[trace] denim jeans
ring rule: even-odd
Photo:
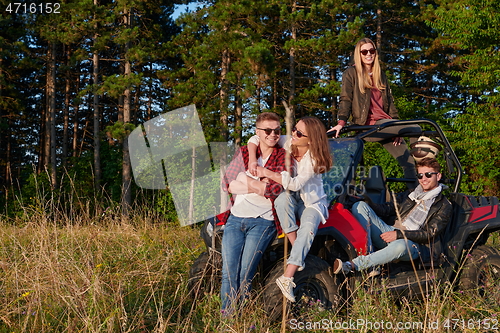
[[[222,261],[223,259],[221,294],[222,306],[222,310],[233,310],[238,300],[241,301],[245,298],[251,289],[251,283],[263,253],[266,249],[271,241],[276,237],[276,229],[274,221],[261,218],[243,218],[237,217],[231,214],[225,225],[222,241]]]
[[[276,212],[278,216],[283,232],[287,234],[297,230],[297,236],[291,250],[287,263],[299,266],[304,266],[304,261],[311,247],[319,225],[321,221],[321,215],[316,209],[309,207],[306,208],[298,192],[286,191],[279,195],[275,202]],[[300,228],[296,222],[298,218],[300,221]]]
[[[368,242],[367,246],[369,255],[360,255],[352,260],[357,270],[363,270],[375,266],[385,264],[397,259],[408,261],[419,258],[419,245],[411,240],[405,241],[405,239],[398,239],[392,242],[387,243],[381,239],[380,235],[385,232],[396,230],[393,226],[387,225],[384,221],[380,219],[367,203],[361,201],[354,204],[352,208],[352,213],[361,224],[363,224],[368,233]]]

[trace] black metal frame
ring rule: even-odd
[[[435,131],[422,131],[421,133],[409,135],[403,135],[409,137],[418,137],[423,135],[436,138],[443,147],[443,153],[447,166],[449,174],[456,174],[456,178],[453,182],[453,192],[458,193],[462,179],[465,173],[454,151],[440,126],[434,121],[427,119],[416,119],[414,120],[396,120],[378,125],[354,125],[343,127],[339,134],[343,134],[351,132],[356,132],[356,135],[347,135],[351,137],[357,137],[361,139],[364,139],[373,135],[389,127],[407,125],[430,125]]]

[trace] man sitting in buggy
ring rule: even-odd
[[[360,223],[364,225],[368,233],[368,254],[358,256],[350,261],[343,262],[337,258],[334,263],[334,274],[342,272],[346,273],[371,269],[370,276],[374,276],[379,274],[378,266],[398,259],[408,261],[419,258],[428,262],[433,251],[430,247],[445,229],[452,213],[452,206],[448,199],[443,195],[442,191],[445,186],[439,183],[441,176],[441,167],[436,159],[428,157],[417,162],[419,186],[410,192],[399,195],[395,202],[390,202],[381,204],[374,203],[365,195],[367,202],[359,201],[352,206],[352,213]],[[394,225],[388,225],[380,217],[397,216]]]

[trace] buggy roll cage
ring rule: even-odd
[[[465,174],[457,157],[444,133],[439,125],[435,121],[427,119],[417,119],[413,120],[397,120],[377,125],[352,125],[341,128],[339,135],[342,134],[352,132],[357,132],[349,137],[366,138],[389,127],[407,125],[430,125],[434,130],[428,131],[423,130],[419,133],[403,134],[400,136],[409,137],[415,137],[417,138],[423,135],[435,139],[440,144],[443,149],[443,154],[449,174],[456,174],[456,179],[451,183],[454,183],[453,192],[458,192],[464,174]]]

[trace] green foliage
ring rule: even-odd
[[[380,143],[376,142],[366,142],[363,156],[364,160],[364,164],[367,172],[370,167],[376,165],[380,165],[384,171],[384,176],[392,178],[404,178],[403,172],[397,161],[390,155]],[[407,188],[404,183],[388,183],[389,190],[397,193],[405,191]]]
[[[455,144],[457,154],[459,155],[466,172],[467,176],[465,183],[462,189],[465,193],[476,195],[489,195],[500,196],[500,153],[497,147],[500,147],[500,137],[498,134],[500,130],[500,112],[498,108],[487,105],[471,105],[467,111],[471,113],[457,115],[452,121],[456,132],[452,133],[450,138]]]
[[[499,146],[498,134],[500,119],[500,113],[498,106],[500,99],[500,55],[498,51],[499,40],[497,29],[500,22],[500,5],[498,1],[486,0],[462,0],[451,3],[445,2],[437,2],[441,5],[435,11],[436,19],[428,23],[442,33],[439,39],[440,43],[449,47],[453,51],[449,58],[458,67],[452,71],[453,75],[460,78],[460,84],[467,94],[461,103],[463,107],[453,110],[449,123],[455,131],[451,136],[451,140],[455,143],[457,152],[468,175],[463,188],[467,193],[496,195],[500,194],[500,179],[499,175],[500,155],[497,149],[491,149]]]
[[[103,78],[103,81],[96,93],[102,95],[106,94],[114,98],[116,98],[122,95],[125,89],[130,89],[134,87],[139,86],[141,83],[142,74],[131,74],[126,76],[124,75],[114,75]]]
[[[118,121],[113,124],[108,126],[106,126],[105,130],[111,137],[112,138],[116,140],[123,141],[136,127],[136,126],[130,123],[125,123]]]

